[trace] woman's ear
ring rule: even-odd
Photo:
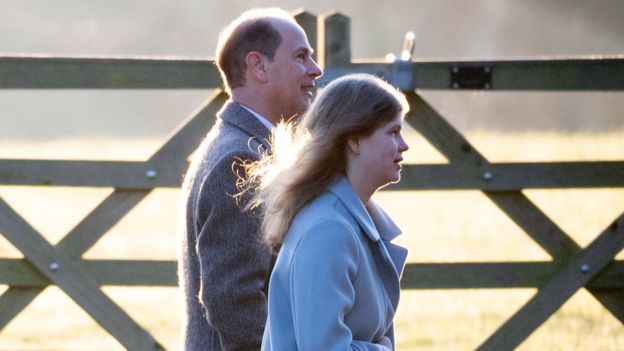
[[[349,149],[356,155],[360,153],[359,142],[359,137],[357,136],[352,136],[347,139],[347,144]]]
[[[255,51],[250,51],[247,55],[245,60],[248,72],[254,76],[257,79],[263,82],[265,82],[267,79],[265,60],[265,56]]]

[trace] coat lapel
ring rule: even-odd
[[[375,211],[372,211],[373,216],[380,222],[376,223],[362,203],[347,179],[343,177],[330,187],[330,191],[340,198],[356,220],[367,237],[370,241],[372,247],[375,248],[381,259],[377,264],[382,274],[382,280],[395,309],[397,307],[400,291],[400,286],[399,282],[407,254],[407,249],[391,243],[389,240],[400,234],[400,231],[385,212],[375,203]]]
[[[253,150],[261,154],[270,150],[269,136],[270,132],[259,120],[238,103],[230,100],[228,100],[224,105],[217,115],[223,122],[231,125],[243,131],[250,136],[249,145]],[[252,146],[255,142],[259,144],[259,149],[254,149]]]
[[[370,200],[366,207],[367,210],[370,215],[373,222],[380,235],[381,239],[386,247],[393,262],[399,278],[402,276],[404,266],[407,258],[408,250],[405,248],[392,243],[391,240],[392,240],[401,234],[401,230],[388,215],[374,200]]]

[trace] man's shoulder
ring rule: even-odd
[[[233,158],[241,158],[244,160],[258,160],[263,151],[262,144],[253,137],[233,127],[223,126],[222,130],[211,138],[207,138],[203,157],[209,160],[210,163],[215,164],[222,160],[229,160]]]
[[[234,127],[225,125],[221,122],[217,122],[210,131],[207,136],[202,142],[194,154],[193,159],[185,177],[191,183],[203,183],[213,175],[217,175],[221,177],[230,175],[234,161],[254,161],[260,158],[258,153],[254,151],[249,141],[249,136],[243,132],[238,130]],[[216,181],[219,179],[212,179]]]
[[[219,154],[238,151],[243,152],[254,151],[252,145],[258,143],[254,141],[254,137],[235,127],[224,123],[217,132],[207,138],[207,142],[211,144],[211,148],[207,151]]]
[[[204,179],[218,177],[214,180],[226,181],[232,173],[241,173],[240,166],[246,163],[255,161],[260,158],[260,154],[253,150],[247,139],[243,138],[227,137],[217,138],[202,149],[203,153],[196,155],[199,159],[194,162],[201,165],[201,172],[204,173]]]
[[[270,128],[268,128],[249,110],[238,102],[229,101],[218,114],[218,118],[222,123],[224,136],[236,139],[235,142],[244,141],[244,145],[251,146],[252,151],[257,151],[258,148],[263,146],[268,147],[267,141],[270,134]]]

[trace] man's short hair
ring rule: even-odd
[[[281,35],[273,25],[273,20],[280,19],[291,21],[296,23],[292,15],[285,11],[278,8],[249,9],[231,23],[220,33],[216,53],[216,63],[228,92],[237,87],[244,86],[246,69],[246,56],[253,51],[259,52],[272,61],[277,50],[282,41]]]

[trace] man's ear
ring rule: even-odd
[[[352,136],[347,139],[347,143],[348,147],[353,153],[357,155],[360,153],[359,142],[359,137],[357,136]]]
[[[246,65],[249,73],[253,75],[257,79],[265,83],[267,79],[266,66],[266,57],[263,55],[255,51],[252,51],[247,54],[246,59]]]

